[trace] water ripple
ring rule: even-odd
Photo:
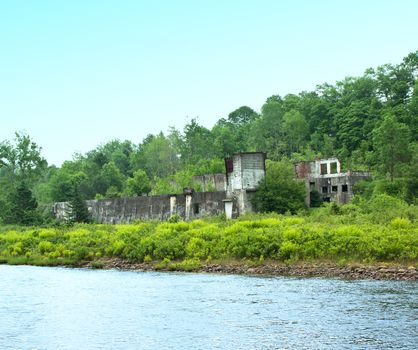
[[[347,281],[335,279],[267,278],[204,274],[104,271],[0,265],[0,349],[157,349],[415,349],[418,342],[418,282],[362,281]]]

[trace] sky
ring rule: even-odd
[[[325,82],[333,84],[347,76],[360,76],[367,68],[389,63],[400,63],[408,53],[418,50],[418,1],[412,0],[340,0],[148,0],[0,0],[0,141],[13,140],[15,131],[27,133],[42,149],[42,154],[50,164],[61,165],[64,160],[70,160],[75,152],[84,153],[112,139],[129,140],[137,144],[150,133],[167,132],[169,125],[181,129],[194,117],[199,123],[210,128],[220,119],[244,104],[258,111],[269,96],[312,91],[317,85]]]

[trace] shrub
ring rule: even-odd
[[[252,203],[257,210],[261,212],[275,212],[283,214],[287,212],[294,214],[305,207],[306,188],[304,183],[299,181],[294,180],[294,172],[291,164],[283,162],[267,162],[267,168],[266,177],[260,182],[258,190],[252,199]]]
[[[58,264],[94,260],[102,256],[117,257],[131,261],[149,262],[156,261],[159,268],[170,269],[191,269],[196,267],[198,261],[218,259],[250,259],[254,261],[269,260],[295,261],[299,260],[328,259],[335,261],[406,261],[416,262],[418,255],[418,214],[417,207],[408,205],[401,200],[385,195],[373,197],[371,206],[368,201],[362,201],[357,205],[339,206],[339,215],[333,214],[331,204],[313,210],[309,216],[286,216],[274,214],[254,214],[235,220],[226,221],[198,220],[192,222],[164,223],[140,223],[129,225],[76,225],[71,228],[66,227],[37,229],[18,227],[0,227],[0,258],[14,263],[49,264]]]
[[[410,220],[405,218],[401,218],[397,217],[391,221],[391,226],[396,229],[404,229],[408,228],[411,224]]]
[[[181,262],[175,264],[175,268],[182,271],[194,271],[199,269],[202,265],[202,264],[199,259],[186,259]]]
[[[94,269],[103,269],[105,265],[104,262],[100,261],[94,261],[91,263],[91,267]]]
[[[180,221],[181,221],[181,217],[177,214],[173,215],[168,219],[168,222],[172,223],[176,223]]]
[[[41,241],[38,245],[39,252],[42,254],[48,253],[54,250],[54,246],[51,242],[47,241]]]

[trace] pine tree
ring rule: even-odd
[[[36,224],[39,220],[39,215],[37,211],[38,204],[36,200],[33,196],[31,191],[28,187],[25,182],[21,182],[16,189],[11,195],[10,200],[10,209],[5,222],[10,223],[24,225],[31,225]]]
[[[87,206],[81,195],[77,182],[73,183],[73,188],[70,201],[69,200],[71,216],[71,221],[76,222],[82,222],[86,223],[91,221]]]

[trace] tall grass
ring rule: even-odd
[[[215,218],[188,222],[140,222],[129,225],[114,225],[82,224],[71,227],[40,228],[4,227],[0,228],[0,261],[10,263],[46,265],[59,264],[73,264],[115,257],[134,262],[158,262],[161,266],[173,261],[183,261],[184,269],[189,269],[205,261],[239,259],[263,261],[267,259],[278,261],[310,261],[323,260],[355,262],[376,262],[380,261],[418,263],[418,212],[416,207],[399,205],[389,202],[391,208],[385,211],[364,209],[361,203],[337,207],[330,205],[313,211],[310,215],[298,216],[289,216],[273,214],[252,215],[229,221]],[[377,205],[386,198],[376,200]]]

